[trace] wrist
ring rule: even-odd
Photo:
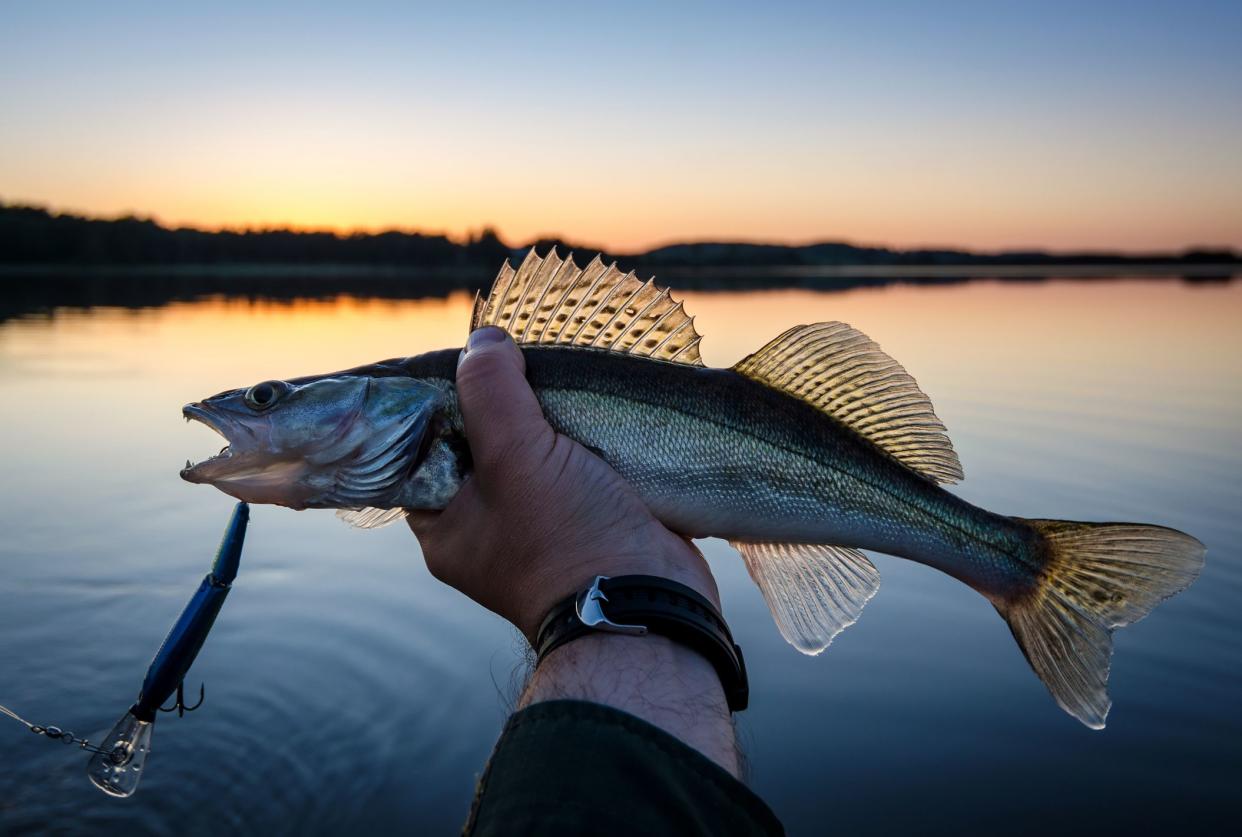
[[[739,762],[731,716],[720,679],[711,663],[695,650],[657,634],[639,637],[600,633],[584,636],[552,651],[540,662],[519,702],[519,709],[545,700],[574,699],[603,704],[634,715],[665,730],[711,758],[735,776],[739,775]]]

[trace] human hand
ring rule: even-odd
[[[501,329],[488,327],[472,332],[457,371],[457,391],[474,464],[473,474],[442,512],[412,512],[407,520],[420,542],[428,568],[434,576],[515,625],[533,643],[542,619],[560,600],[586,587],[596,575],[648,574],[672,579],[695,589],[719,607],[718,591],[704,559],[692,543],[668,530],[653,516],[636,493],[606,462],[550,426],[526,380],[523,354]]]

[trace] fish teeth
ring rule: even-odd
[[[186,461],[185,469],[188,470],[193,467],[192,463],[188,458]]]

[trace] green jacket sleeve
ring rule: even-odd
[[[464,834],[480,837],[495,835],[757,835],[784,834],[780,822],[759,797],[707,757],[656,727],[625,712],[590,702],[559,700],[538,703],[510,716],[481,780]]]

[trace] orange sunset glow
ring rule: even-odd
[[[1223,32],[1153,16],[1119,27],[1105,11],[1083,11],[1070,38],[1019,11],[993,11],[964,23],[917,8],[899,20],[845,11],[809,11],[793,25],[726,12],[711,22],[678,10],[648,10],[644,26],[586,12],[485,24],[454,12],[387,12],[356,18],[317,9],[280,21],[281,39],[265,39],[241,17],[180,12],[122,22],[89,5],[67,20],[32,7],[11,11],[0,41],[8,72],[0,83],[0,198],[101,216],[135,213],[169,224],[214,228],[286,227],[343,231],[397,228],[444,232],[456,237],[492,225],[513,246],[550,234],[623,253],[674,241],[736,240],[798,243],[824,239],[906,247],[1174,250],[1192,246],[1242,246],[1242,175],[1236,141],[1242,134],[1242,77],[1235,49],[1210,49]]]

